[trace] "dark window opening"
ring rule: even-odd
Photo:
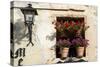
[[[56,19],[57,23],[61,23],[62,24],[66,21],[70,22],[71,21],[77,22],[77,21],[81,23],[84,23],[84,17],[57,17]],[[58,30],[56,33],[56,40],[58,41],[60,39],[67,39],[68,38],[73,39],[75,35],[75,33],[71,34],[71,36],[64,36],[60,37],[59,34]],[[76,48],[72,46],[71,47],[70,49],[69,47],[69,55],[67,56],[72,57],[76,57],[77,56],[76,53]],[[59,58],[60,58],[60,53],[59,55],[60,49],[57,45],[56,50],[56,57]],[[85,38],[85,33],[84,30],[81,34],[82,37]],[[86,49],[85,47],[84,54],[84,58],[86,55]]]

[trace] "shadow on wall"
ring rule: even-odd
[[[56,31],[55,33],[51,33],[51,35],[47,35],[46,38],[47,39],[51,41],[53,41],[56,37]]]
[[[20,44],[20,43],[22,40],[23,39],[26,37],[27,39],[28,37],[28,33],[26,33],[27,28],[26,27],[23,21],[20,20],[22,19],[18,19],[14,25],[13,23],[13,29],[14,27],[13,32],[14,30],[14,35],[13,33],[14,37],[15,43]]]
[[[56,32],[52,33],[51,34],[46,36],[46,39],[52,41],[56,38]],[[52,46],[51,46],[50,50],[55,50],[56,46],[56,44]]]

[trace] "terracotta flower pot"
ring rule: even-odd
[[[77,57],[83,57],[84,53],[84,47],[77,47],[76,51],[77,49]]]
[[[61,52],[60,53],[62,58],[64,58],[68,57],[69,49],[68,47],[63,47],[62,49],[61,47]]]

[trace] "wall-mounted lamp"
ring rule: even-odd
[[[32,4],[28,4],[28,6],[24,8],[20,8],[21,12],[23,13],[25,22],[24,21],[25,24],[28,28],[29,39],[29,43],[28,42],[27,46],[30,44],[32,44],[33,47],[34,45],[34,43],[32,41],[32,23],[34,26],[34,16],[37,15],[38,15],[37,10],[32,7]]]

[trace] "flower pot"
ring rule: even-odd
[[[81,58],[82,56],[83,58],[84,52],[84,47],[77,47],[76,52],[77,50],[77,57]]]
[[[68,47],[64,47],[60,49],[61,58],[67,58],[68,57],[69,49]]]

